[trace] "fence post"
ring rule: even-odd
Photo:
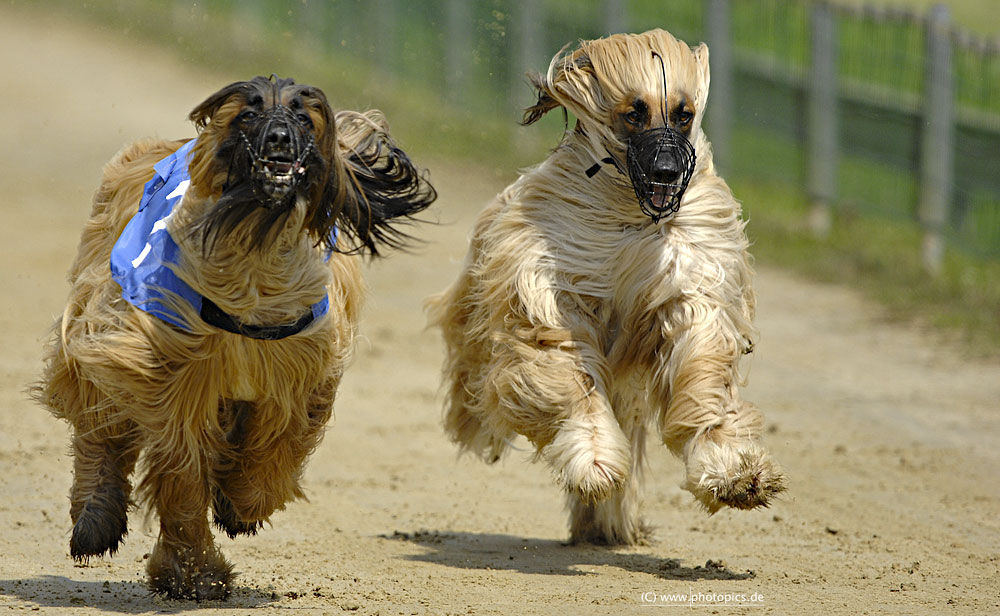
[[[511,23],[512,27],[508,59],[510,63],[510,81],[508,97],[509,107],[512,117],[510,137],[516,154],[521,157],[537,155],[541,141],[539,131],[533,127],[526,128],[520,125],[523,116],[522,111],[535,102],[535,93],[525,76],[530,72],[539,72],[544,75],[548,67],[548,59],[543,56],[546,52],[545,29],[546,12],[544,3],[536,0],[515,0],[511,6],[512,13]]]
[[[453,104],[461,104],[466,98],[466,89],[468,85],[468,70],[471,65],[470,61],[472,45],[471,39],[472,21],[470,10],[472,3],[462,0],[448,0],[445,5],[446,15],[446,32],[447,38],[445,54],[445,80],[446,96]]]
[[[733,90],[734,72],[732,56],[733,46],[731,32],[731,0],[708,0],[706,7],[705,22],[706,37],[709,47],[711,82],[707,118],[711,139],[714,163],[724,175],[731,170],[730,165],[732,158],[732,129],[735,111],[733,101]]]
[[[954,141],[952,52],[950,34],[950,21],[948,8],[941,4],[935,4],[928,14],[926,37],[926,70],[920,162],[920,173],[921,183],[918,216],[924,232],[922,253],[924,266],[930,274],[940,273],[944,250],[943,232],[947,221],[953,177],[953,147]]]
[[[811,57],[808,88],[807,139],[807,189],[811,207],[808,219],[808,224],[813,233],[820,237],[828,236],[831,226],[831,206],[836,197],[836,186],[838,169],[837,72],[837,56],[838,52],[835,19],[830,5],[824,1],[813,3],[811,10]]]

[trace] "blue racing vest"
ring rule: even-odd
[[[242,324],[193,289],[173,272],[170,266],[179,264],[180,249],[167,229],[167,221],[175,206],[180,203],[190,184],[188,160],[196,140],[190,140],[174,153],[155,164],[153,178],[146,183],[137,213],[133,216],[112,248],[110,262],[112,278],[121,286],[123,298],[138,308],[184,330],[192,331],[186,321],[171,305],[168,295],[186,303],[207,322],[228,331],[262,339],[277,339],[293,335],[329,311],[329,295],[312,305],[310,311],[294,323],[272,326],[253,326]],[[335,228],[332,237],[336,240]]]

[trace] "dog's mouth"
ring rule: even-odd
[[[258,185],[263,193],[273,201],[281,201],[294,191],[295,185],[307,172],[307,167],[303,165],[303,156],[293,158],[289,155],[283,154],[273,154],[266,157],[261,157],[256,160],[254,166],[254,180]]]
[[[307,163],[315,148],[315,142],[312,136],[305,133],[301,125],[286,107],[279,105],[271,109],[253,129],[250,136],[245,132],[240,132],[250,164],[250,174],[254,187],[264,206],[268,207],[285,202],[294,193],[297,186],[308,174],[309,168]]]
[[[680,192],[682,194],[684,189],[675,185],[654,183],[652,186],[652,192],[648,198],[648,205],[655,211],[664,212],[672,209],[674,202],[679,203]],[[674,213],[678,208],[673,208]]]
[[[626,156],[628,173],[641,209],[654,223],[674,215],[679,210],[681,201],[692,176],[696,161],[694,148],[684,135],[675,129],[667,126],[644,131],[629,140]]]

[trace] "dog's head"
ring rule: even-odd
[[[245,242],[249,248],[265,248],[284,226],[295,208],[304,208],[302,231],[334,249],[334,226],[348,240],[340,243],[377,254],[378,243],[396,245],[406,237],[388,222],[394,218],[411,215],[427,207],[437,197],[433,189],[410,162],[405,153],[394,145],[379,114],[354,114],[370,119],[360,128],[353,123],[346,140],[337,124],[342,114],[335,114],[321,89],[272,76],[231,83],[206,99],[189,114],[200,133],[190,159],[191,187],[198,196],[214,203],[199,222],[207,247],[224,238]]]
[[[675,213],[694,170],[697,146],[705,141],[701,133],[701,121],[706,106],[709,83],[708,47],[703,44],[694,50],[663,30],[654,30],[641,34],[621,34],[602,39],[581,42],[577,49],[562,51],[554,57],[546,75],[534,75],[530,77],[537,92],[537,102],[525,111],[523,124],[531,124],[552,109],[563,107],[578,119],[576,130],[588,141],[596,162],[608,157],[621,172],[629,177],[642,210],[655,221]]]

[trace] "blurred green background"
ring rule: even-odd
[[[953,98],[953,164],[946,189],[949,208],[942,229],[946,250],[938,272],[929,274],[920,253],[927,226],[919,223],[921,131],[926,122],[927,31],[926,16],[931,0],[902,0],[872,4],[854,0],[823,3],[835,21],[837,151],[829,230],[819,235],[806,223],[811,205],[808,187],[808,75],[813,61],[811,19],[817,3],[804,0],[410,0],[223,0],[209,1],[93,0],[86,2],[13,3],[28,9],[58,10],[93,23],[95,28],[170,48],[187,61],[232,74],[234,80],[273,72],[322,87],[338,108],[383,108],[401,142],[414,156],[476,165],[494,177],[513,178],[517,169],[537,162],[557,143],[564,126],[561,114],[551,114],[535,127],[519,128],[520,109],[533,101],[524,72],[545,70],[551,56],[565,44],[610,33],[663,27],[692,45],[711,38],[708,25],[714,11],[727,10],[733,106],[727,113],[727,144],[719,165],[744,205],[757,262],[794,269],[822,280],[850,283],[882,302],[893,316],[935,326],[976,353],[1000,354],[1000,39],[1000,19],[996,0],[953,0],[948,2]],[[711,97],[706,129],[711,140],[720,121]],[[718,74],[713,50],[713,93]]]

